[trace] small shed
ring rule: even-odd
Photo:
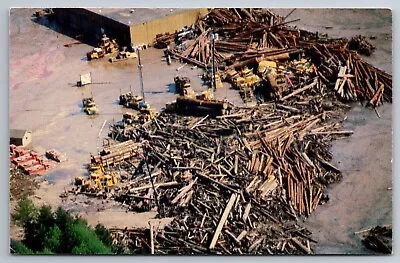
[[[32,133],[31,131],[16,129],[10,129],[10,144],[13,144],[17,146],[25,146],[23,147],[30,145],[32,141]]]

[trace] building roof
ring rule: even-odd
[[[22,138],[24,137],[26,133],[30,133],[30,132],[26,130],[16,129],[10,129],[10,138]]]
[[[94,13],[107,17],[111,19],[119,22],[128,26],[133,25],[141,24],[153,20],[165,17],[166,16],[176,14],[190,10],[190,8],[85,8]]]

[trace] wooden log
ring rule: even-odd
[[[243,230],[236,239],[237,240],[240,242],[247,234],[247,231],[245,230]]]
[[[188,192],[192,189],[193,185],[196,183],[198,178],[195,178],[190,184],[186,186],[181,189],[179,194],[171,201],[171,204],[176,204],[179,200],[180,199]]]
[[[225,223],[228,217],[234,203],[237,197],[237,193],[233,193],[230,198],[227,204],[223,213],[216,229],[214,233],[214,235],[210,244],[209,249],[214,249],[217,242],[220,234]]]
[[[153,231],[154,233],[154,227],[151,221],[149,222],[150,226],[150,235],[151,251],[152,256],[154,253],[154,236]]]
[[[240,193],[239,191],[232,188],[226,185],[211,178],[206,175],[199,173],[195,173],[198,175],[205,179],[206,179],[226,189],[235,193]]]
[[[317,132],[311,132],[307,134],[310,135],[344,135],[348,136],[353,134],[354,132],[350,130],[345,131],[345,130],[341,131],[333,131]]]
[[[294,236],[291,240],[296,244],[298,248],[299,248],[304,252],[307,254],[311,254],[312,253],[311,249],[308,249],[310,248],[305,246],[295,237]]]
[[[172,182],[160,183],[154,184],[155,189],[156,188],[161,187],[171,187],[179,185],[179,183],[175,181],[170,181]],[[145,190],[153,187],[152,186],[151,184],[147,185],[134,188],[129,189],[129,192],[132,193],[138,191]]]
[[[282,98],[281,101],[283,101],[296,95],[302,92],[315,86],[318,82],[318,78],[315,78],[313,82],[312,83],[301,88],[294,91],[290,94]]]
[[[245,210],[243,214],[242,219],[245,223],[249,215],[251,207],[251,203],[248,203],[245,208]]]

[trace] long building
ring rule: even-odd
[[[208,13],[206,8],[191,9],[169,8],[53,8],[54,14],[58,23],[64,26],[69,26],[81,33],[87,36],[97,38],[103,34],[117,39],[125,45],[131,45],[135,46],[143,44],[152,44],[157,34],[172,33],[181,29],[185,26],[189,26],[195,23],[199,17],[203,16]]]

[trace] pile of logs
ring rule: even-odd
[[[211,52],[210,33],[219,33],[219,40],[215,42],[215,62],[219,70],[223,72],[228,69],[234,69],[239,70],[246,66],[250,68],[256,68],[260,60],[270,60],[282,62],[294,59],[301,55],[305,55],[311,58],[315,69],[314,75],[320,76],[324,85],[333,90],[340,99],[347,101],[357,100],[366,102],[374,107],[378,106],[384,101],[392,102],[392,76],[363,61],[356,51],[349,50],[350,48],[359,50],[361,54],[370,54],[375,48],[363,38],[358,37],[351,40],[343,39],[332,39],[287,25],[292,21],[285,21],[285,18],[276,15],[265,9],[254,9],[236,8],[222,9],[218,8],[212,10],[194,26],[193,31],[197,33],[197,38],[188,40],[176,48],[168,49],[171,56],[206,69],[211,67]]]
[[[253,109],[237,108],[229,115],[212,118],[207,116],[198,118],[162,113],[150,123],[135,128],[135,141],[147,141],[148,145],[144,150],[148,155],[138,167],[131,181],[114,194],[115,200],[122,202],[131,210],[141,212],[157,208],[161,217],[175,217],[173,222],[154,236],[153,245],[157,254],[200,254],[205,253],[230,254],[312,254],[310,233],[294,222],[300,217],[310,215],[326,198],[324,191],[325,186],[338,180],[341,176],[340,172],[330,161],[332,157],[328,149],[330,140],[334,137],[351,135],[353,131],[341,131],[339,125],[325,120],[324,113],[314,115],[294,113],[293,107],[288,106],[276,107],[275,104],[267,104]],[[140,243],[142,247],[131,244],[130,248],[136,251],[141,249],[150,250],[147,246],[150,242]]]
[[[263,59],[274,60],[288,72],[277,69],[287,87],[277,89],[280,93],[276,102],[265,103],[252,108],[234,106],[227,115],[198,117],[180,115],[163,112],[148,123],[121,130],[115,125],[110,132],[114,140],[134,142],[141,154],[133,155],[137,161],[129,181],[112,193],[112,197],[130,210],[139,212],[157,209],[159,217],[174,217],[173,221],[163,229],[135,229],[117,230],[113,233],[115,240],[136,253],[167,254],[226,254],[230,255],[253,254],[313,254],[311,233],[297,224],[298,219],[308,216],[329,198],[323,189],[341,178],[340,170],[331,163],[332,156],[329,150],[330,140],[351,135],[352,131],[341,130],[341,125],[334,120],[346,105],[337,100],[365,100],[374,107],[385,101],[391,101],[392,80],[390,75],[364,62],[357,53],[348,49],[348,41],[344,39],[328,39],[309,32],[289,27],[285,19],[263,9],[213,9],[191,29],[198,35],[169,50],[171,55],[206,69],[211,64],[210,33],[218,33],[220,38],[215,45],[217,67],[221,70],[253,66]],[[307,59],[292,60],[298,54],[305,54]],[[176,39],[176,34],[162,36],[162,39]],[[114,153],[110,151],[98,157],[103,158]]]
[[[386,254],[392,254],[392,228],[391,224],[386,226],[377,226],[373,228],[366,231],[361,231],[367,234],[365,236],[362,240],[362,243],[368,248],[376,252]]]
[[[374,46],[366,40],[366,38],[360,35],[356,37],[353,37],[349,42],[349,47],[351,50],[355,50],[359,52],[361,54],[368,56],[370,56],[376,48],[375,46]]]

